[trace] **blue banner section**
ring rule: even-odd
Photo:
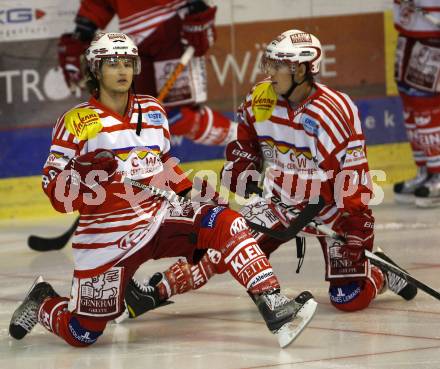
[[[51,142],[52,127],[43,127],[41,128],[26,128],[3,131],[0,131],[0,178],[28,176],[41,174],[42,169],[48,155]]]
[[[44,127],[42,128],[25,128],[13,130],[0,131],[0,178],[27,176],[40,174],[49,151],[52,127]],[[368,145],[402,142],[407,140],[403,124],[402,109],[399,97],[384,97],[386,98],[364,99],[355,101],[359,109],[363,128],[366,135]],[[224,147],[212,147],[196,144],[181,137],[172,137],[172,155],[184,162],[217,159],[224,158]],[[231,112],[227,116],[232,117]]]
[[[386,97],[382,98],[366,99],[354,100],[359,109],[363,130],[365,134],[367,143],[369,145],[403,142],[407,140],[406,133],[404,126],[401,99],[398,97]]]

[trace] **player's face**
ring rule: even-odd
[[[110,92],[119,93],[124,93],[128,92],[131,86],[133,80],[134,70],[134,60],[129,58],[105,58],[102,62],[101,68],[100,79],[100,87],[105,89]]]
[[[278,95],[282,95],[288,92],[292,84],[292,69],[289,65],[282,63],[268,63],[265,68],[265,72],[271,79],[274,90]]]

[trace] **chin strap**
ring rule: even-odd
[[[290,96],[297,87],[301,85],[307,80],[307,76],[305,76],[301,82],[297,83],[294,79],[294,75],[292,73],[292,84],[288,91],[284,94],[282,94],[283,97],[287,100],[288,100]]]
[[[139,137],[141,132],[142,126],[142,119],[141,106],[139,102],[138,103],[138,111],[139,109],[138,118],[136,129],[136,133]]]
[[[136,135],[139,136],[140,136],[141,131],[142,127],[142,117],[141,106],[139,102],[139,101],[137,102],[138,108],[138,116],[136,128]],[[135,84],[133,79],[132,85],[132,89],[134,97],[134,99],[136,99]]]

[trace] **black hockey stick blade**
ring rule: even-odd
[[[423,283],[401,269],[390,263],[384,260],[370,251],[366,250],[365,253],[366,258],[368,258],[372,264],[384,270],[389,270],[424,292],[437,299],[440,300],[440,293],[432,288]]]
[[[57,237],[51,238],[47,238],[33,235],[29,236],[28,241],[28,246],[32,249],[36,251],[42,252],[54,250],[59,250],[66,246],[68,242],[74,233],[79,223],[79,216],[69,229],[63,234]]]
[[[303,227],[299,227],[294,224],[290,225],[289,227],[284,229],[278,230],[271,229],[255,223],[246,220],[249,227],[258,232],[263,233],[275,239],[286,242],[296,237],[298,233],[302,230]]]
[[[312,221],[325,206],[325,200],[320,196],[317,203],[311,202],[306,206],[292,222],[287,228],[280,230],[276,230],[270,229],[255,223],[247,221],[248,225],[253,229],[258,232],[266,234],[278,240],[284,241],[286,242],[296,237],[298,233]],[[278,197],[272,195],[271,201],[275,204],[280,205],[284,205]],[[290,211],[289,206],[287,206],[286,210]]]

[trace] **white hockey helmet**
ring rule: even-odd
[[[287,64],[292,68],[292,72],[294,72],[295,65],[302,63],[308,63],[312,74],[316,74],[319,73],[320,65],[322,58],[322,49],[320,41],[312,34],[299,30],[288,30],[278,36],[268,44],[262,58],[262,69],[266,70],[267,66],[274,63]]]
[[[136,75],[140,74],[141,68],[141,63],[138,54],[138,48],[128,36],[122,33],[110,33],[98,32],[85,53],[85,56],[91,71],[95,74],[99,70],[100,64],[103,58],[120,58],[120,57],[133,59],[134,74]]]

